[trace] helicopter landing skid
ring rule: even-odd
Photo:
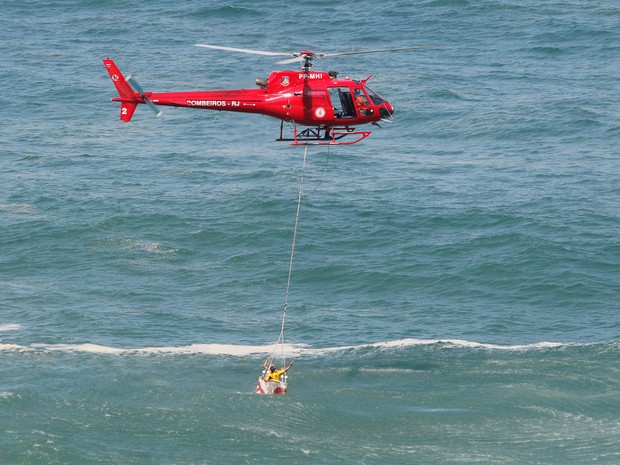
[[[275,141],[284,141],[293,142],[289,145],[296,146],[319,145],[352,145],[370,136],[371,131],[356,131],[355,128],[347,126],[337,127],[324,127],[308,128],[298,133],[296,124],[293,129],[293,138],[283,138],[283,126],[281,125],[280,137]],[[349,136],[353,136],[352,140]]]

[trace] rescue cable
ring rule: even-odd
[[[288,275],[282,317],[280,334],[278,339],[271,354],[268,358],[267,365],[269,366],[272,362],[278,347],[278,345],[281,349],[282,366],[286,366],[286,360],[284,350],[284,333],[286,317],[291,280],[297,232],[299,221],[300,211],[302,198],[304,194],[303,189],[304,176],[306,167],[308,145],[305,146],[300,182],[295,220],[289,265]]]

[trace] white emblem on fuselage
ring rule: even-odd
[[[315,111],[315,116],[320,119],[321,118],[325,117],[326,113],[325,109],[322,107],[318,107]]]

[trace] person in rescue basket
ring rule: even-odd
[[[264,364],[264,369],[269,371],[264,377],[264,381],[269,381],[271,380],[279,382],[281,375],[287,372],[293,365],[293,360],[287,367],[280,370],[276,370],[276,364],[271,364],[268,369],[266,360]]]

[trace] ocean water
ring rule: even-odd
[[[250,2],[74,1],[44,2],[5,0],[0,17],[0,437],[0,465],[35,464],[250,464],[274,461],[291,464],[620,464],[620,7],[614,0],[573,1],[495,0]],[[272,58],[195,48],[200,42],[262,50],[335,52],[434,44],[441,47],[401,53],[348,56],[317,61],[314,68],[365,79],[395,106],[395,120],[355,146],[309,148],[286,323],[286,353],[294,361],[286,396],[256,396],[255,380],[280,331],[304,149],[275,142],[280,122],[266,117],[166,108],[162,119],[140,106],[130,124],[119,123],[115,90],[100,60],[110,57],[148,91],[254,87],[254,79],[278,68]]]

